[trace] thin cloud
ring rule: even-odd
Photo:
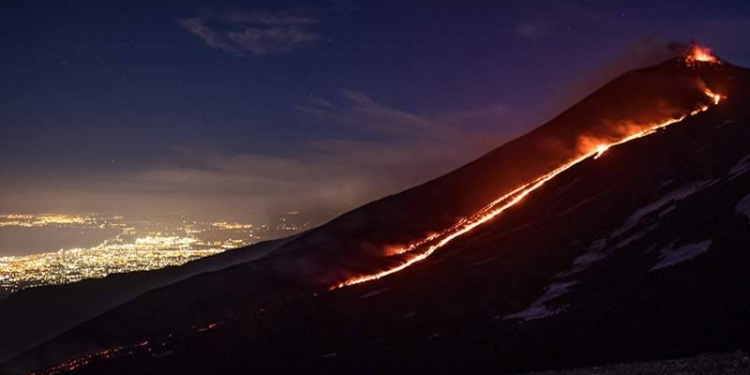
[[[534,23],[526,22],[518,25],[515,30],[517,34],[525,38],[532,39],[537,38],[540,34],[540,27]]]
[[[308,103],[311,105],[318,107],[330,108],[334,108],[333,104],[328,100],[323,98],[312,97],[314,98],[308,98]]]
[[[224,36],[205,25],[202,19],[196,17],[194,18],[189,18],[180,20],[180,25],[203,40],[208,45],[213,48],[221,49],[228,52],[237,52],[236,47],[231,44]]]
[[[228,23],[253,24],[258,24],[270,26],[294,25],[298,26],[312,24],[318,22],[315,18],[303,16],[292,15],[284,13],[248,12],[237,12],[226,15],[224,18]]]
[[[179,23],[182,27],[205,42],[210,47],[239,55],[251,54],[255,56],[289,52],[296,48],[313,43],[320,39],[320,35],[310,30],[310,26],[318,21],[314,18],[283,13],[238,12],[220,16],[202,17],[193,17],[181,19]]]
[[[320,127],[319,138],[287,141],[292,153],[228,150],[203,144],[175,147],[173,155],[130,170],[93,174],[88,171],[61,171],[55,176],[30,170],[16,175],[0,188],[0,205],[13,209],[20,206],[19,202],[31,202],[42,209],[58,206],[60,210],[81,209],[143,215],[148,211],[153,213],[178,211],[203,215],[245,217],[250,210],[257,217],[293,210],[314,212],[327,211],[341,212],[386,195],[397,192],[448,172],[502,143],[508,134],[488,134],[488,121],[507,123],[509,111],[503,104],[468,111],[429,115],[415,113],[384,104],[361,92],[349,90],[332,99],[314,96],[298,107],[294,121]],[[469,123],[485,124],[472,128]],[[10,176],[0,170],[0,177]],[[34,208],[25,203],[25,210]],[[44,179],[56,181],[50,185]]]
[[[362,92],[350,90],[345,90],[340,94],[344,101],[340,106],[334,106],[329,100],[323,99],[308,100],[306,104],[294,107],[299,111],[306,114],[309,118],[322,124],[339,126],[351,129],[358,129],[370,135],[395,136],[417,139],[424,139],[456,145],[462,144],[465,137],[458,128],[441,119],[430,118],[379,103]]]

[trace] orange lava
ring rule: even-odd
[[[204,327],[197,328],[196,331],[199,332],[203,332],[215,329],[218,325],[220,323],[210,323],[210,324]]]
[[[135,350],[140,350],[150,352],[152,351],[151,341],[145,340],[130,346],[122,346],[108,349],[93,353],[87,354],[81,357],[66,361],[56,366],[39,371],[26,374],[29,375],[56,375],[73,371],[78,368],[87,366],[99,360],[104,360],[133,355]],[[194,331],[200,333],[215,329],[224,322],[213,322],[206,326],[197,328],[194,326]],[[171,333],[168,337],[172,337]]]
[[[28,374],[31,375],[54,375],[62,373],[69,372],[81,367],[86,366],[98,359],[107,359],[117,355],[127,349],[126,347],[117,347],[115,348],[109,349],[86,355],[82,357],[64,362],[61,364],[45,370]]]
[[[686,52],[685,60],[688,65],[691,66],[697,62],[710,63],[715,63],[719,62],[718,58],[711,53],[711,49],[696,43],[693,43],[689,48],[687,54]]]
[[[713,100],[714,105],[718,105],[721,100],[723,97],[722,95],[718,94],[715,93],[708,89],[705,89],[704,93]],[[703,109],[704,112],[707,109]]]
[[[514,190],[490,203],[473,216],[461,219],[451,227],[439,233],[433,233],[422,239],[400,249],[394,253],[410,255],[402,263],[389,269],[370,274],[354,276],[331,287],[331,290],[379,279],[398,272],[428,257],[437,250],[455,239],[492,219],[521,201],[528,195],[548,181],[579,163],[593,156],[596,159],[600,157],[609,149],[614,146],[649,135],[672,124],[679,122],[686,118],[708,110],[709,106],[704,106],[680,117],[671,119],[654,125],[636,130],[618,140],[607,143],[600,143],[585,151],[577,158],[562,165],[556,169]],[[724,97],[707,89],[705,93],[716,106]]]
[[[597,159],[603,155],[611,146],[612,145],[604,144],[600,144],[602,145],[597,146],[595,150],[595,154],[594,158]]]

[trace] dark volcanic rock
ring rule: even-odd
[[[734,354],[712,355],[704,355],[695,357],[671,360],[631,363],[589,368],[558,371],[551,371],[532,373],[528,375],[654,375],[669,374],[692,375],[741,375],[750,374],[750,360],[745,353],[740,352]]]

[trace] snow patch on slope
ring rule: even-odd
[[[750,171],[750,154],[741,159],[738,163],[731,168],[729,172],[729,180],[732,180]]]
[[[565,294],[569,291],[570,287],[578,283],[577,281],[572,281],[568,282],[557,282],[548,286],[544,294],[527,308],[517,313],[507,315],[503,318],[504,320],[519,319],[526,321],[534,320],[544,318],[555,314],[560,310],[551,310],[545,306],[545,303],[555,299]]]
[[[634,242],[635,242],[645,237],[652,229],[656,228],[657,225],[652,225],[652,226],[643,231],[634,234],[629,236],[615,245],[615,248],[619,249],[627,246]]]
[[[694,258],[701,254],[707,252],[712,243],[712,240],[706,240],[701,242],[684,245],[676,249],[674,249],[672,244],[669,247],[662,250],[659,262],[649,271],[653,271],[675,265]]]
[[[599,239],[592,242],[586,252],[576,258],[575,259],[570,269],[561,272],[556,275],[557,278],[561,278],[569,276],[582,271],[589,267],[592,264],[604,258],[610,254],[605,251],[603,251],[606,245],[606,239]]]
[[[688,184],[671,191],[660,198],[635,211],[628,219],[624,225],[618,228],[613,232],[612,237],[615,237],[631,229],[637,225],[640,220],[649,214],[660,210],[664,207],[673,202],[683,200],[699,191],[708,187],[719,181],[716,180],[708,180],[704,181],[699,181]]]
[[[749,194],[739,201],[735,208],[738,212],[745,215],[748,219],[750,222],[750,194]]]

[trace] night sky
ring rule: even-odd
[[[541,124],[623,70],[667,59],[669,42],[697,40],[712,47],[717,55],[738,65],[750,65],[750,2],[606,1],[498,3],[466,2],[428,7],[405,2],[240,2],[32,1],[4,1],[0,8],[0,212],[108,212],[146,217],[170,213],[256,219],[290,210],[327,210],[338,212],[440,175]]]

